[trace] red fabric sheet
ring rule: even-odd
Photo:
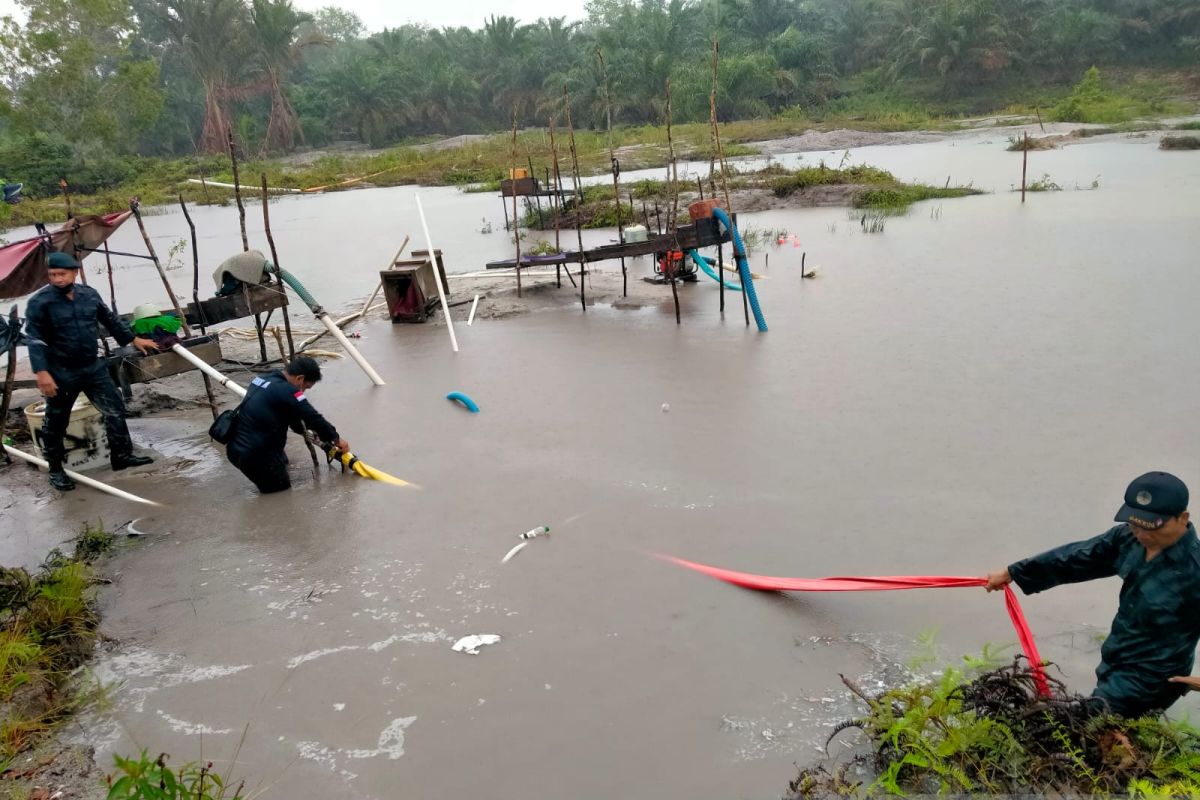
[[[741,587],[760,591],[816,591],[820,592],[897,590],[927,588],[961,588],[986,586],[986,578],[974,577],[931,576],[835,577],[812,579],[772,577],[727,570],[669,556],[662,556],[668,561]],[[1042,696],[1049,696],[1049,686],[1042,668],[1042,660],[1016,595],[1007,585],[1004,590],[1006,607],[1024,653],[1029,660]]]
[[[42,246],[42,237],[17,242],[0,248],[0,298],[15,298],[24,296],[47,284],[45,272],[45,250]],[[69,221],[57,230],[49,233],[49,246],[51,250],[69,253],[81,261],[91,252],[80,248],[98,248],[131,214],[130,210],[102,215],[82,215]]]

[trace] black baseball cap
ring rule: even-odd
[[[1144,474],[1130,483],[1124,494],[1125,503],[1115,515],[1115,520],[1121,522],[1132,522],[1142,527],[1151,529],[1161,527],[1167,519],[1175,518],[1188,509],[1189,493],[1187,487],[1179,478],[1168,473],[1159,471]]]

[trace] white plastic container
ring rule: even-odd
[[[64,441],[65,449],[64,466],[69,469],[80,471],[108,464],[110,451],[102,414],[81,394],[73,406]],[[33,441],[36,455],[44,458],[43,447],[42,424],[45,414],[45,402],[38,402],[25,407],[25,414]]]
[[[637,224],[624,228],[625,243],[643,242],[647,242],[648,233],[647,228],[643,225]]]

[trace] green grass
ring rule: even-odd
[[[823,185],[851,185],[864,187],[854,193],[852,205],[856,208],[902,213],[914,203],[929,199],[952,198],[981,194],[980,190],[969,187],[938,187],[920,184],[908,184],[898,181],[890,172],[866,165],[859,165],[835,169],[823,166],[803,167],[791,172],[774,178],[770,183],[775,196],[784,197],[811,187]]]
[[[75,556],[69,557],[54,549],[40,569],[32,573],[24,569],[0,567],[0,771],[20,753],[38,743],[57,724],[88,698],[69,677],[88,658],[96,641],[99,618],[95,608],[95,576],[90,563],[111,546],[111,536],[100,526],[85,525],[75,542]]]

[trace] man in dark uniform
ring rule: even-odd
[[[285,445],[288,427],[301,434],[306,425],[321,441],[348,453],[349,446],[332,425],[307,401],[305,393],[321,379],[320,367],[314,359],[302,356],[294,359],[283,370],[270,372],[253,379],[245,397],[240,404],[233,435],[227,446],[227,459],[250,479],[262,494],[291,489]]]
[[[1125,502],[1114,519],[1123,523],[1094,538],[1066,545],[1012,564],[1006,570],[988,575],[987,591],[997,591],[1013,581],[1028,595],[1062,584],[1115,576],[1122,578],[1119,609],[1102,647],[1094,696],[1098,707],[1129,718],[1164,711],[1190,688],[1200,688],[1200,681],[1188,675],[1193,667],[1196,648],[1200,637],[1200,543],[1187,511],[1189,491],[1180,479],[1165,472],[1150,472],[1134,480],[1125,491]]]
[[[54,252],[47,257],[48,284],[31,297],[26,306],[27,339],[31,368],[35,374],[38,388],[47,400],[43,424],[43,453],[49,465],[49,484],[61,491],[72,490],[76,484],[63,472],[64,438],[72,408],[79,394],[83,392],[104,417],[112,468],[118,470],[152,463],[152,458],[135,455],[125,418],[124,403],[109,374],[105,362],[97,356],[98,325],[102,325],[122,345],[132,344],[143,353],[158,351],[152,340],[134,336],[130,328],[106,306],[98,293],[87,285],[74,283],[81,265],[67,253]]]

